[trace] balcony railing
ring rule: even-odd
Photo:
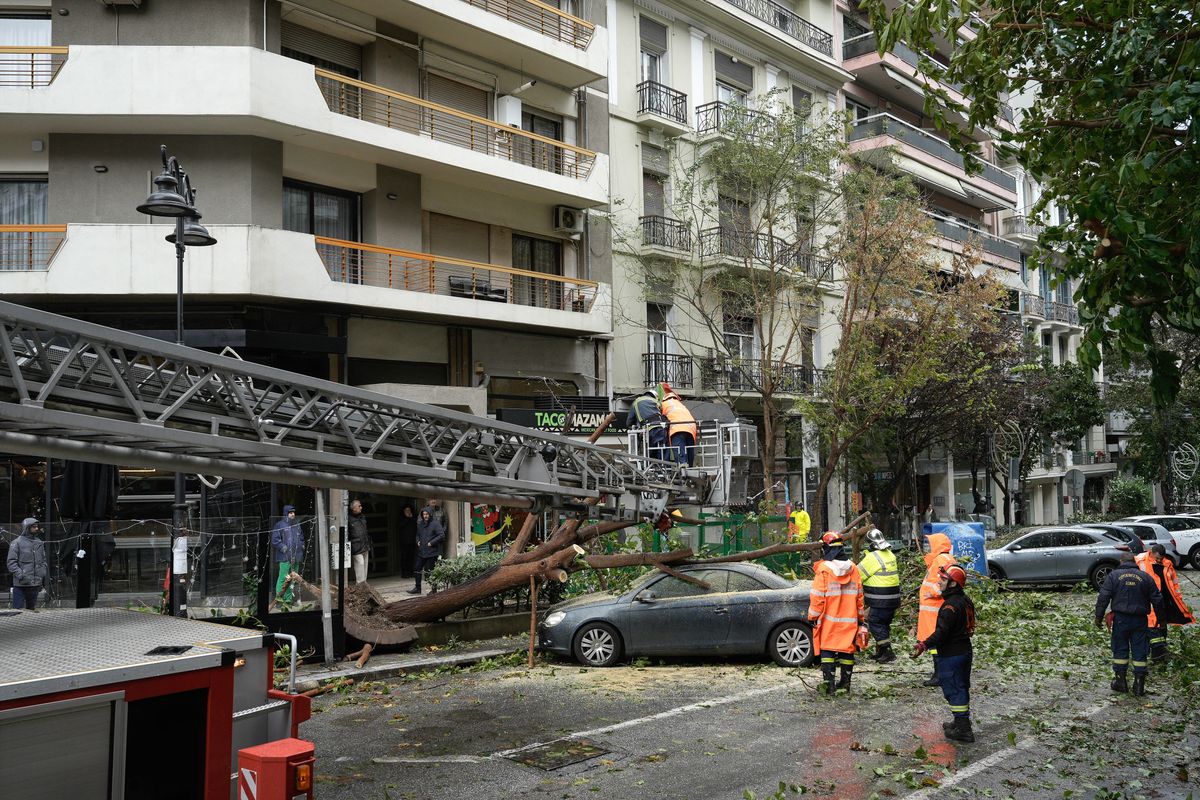
[[[763,112],[748,108],[743,105],[720,102],[710,102],[696,107],[696,128],[697,134],[702,135],[710,133],[727,133],[731,126],[744,126],[758,118],[764,118],[768,116]]]
[[[726,257],[742,260],[753,260],[776,265],[790,265],[795,257],[795,247],[785,240],[777,236],[750,231],[745,231],[733,226],[720,226],[701,230],[699,234],[701,255],[705,257]]]
[[[637,85],[639,106],[638,113],[651,113],[685,126],[687,125],[687,95],[670,87],[651,80],[647,80]]]
[[[1032,238],[1038,238],[1043,230],[1043,226],[1029,220],[1026,216],[1017,214],[1007,218],[1003,222],[1003,231],[1006,236],[1018,236]]]
[[[852,123],[848,141],[855,141],[885,135],[915,147],[959,169],[965,169],[964,157],[955,151],[948,142],[889,114],[877,114]],[[972,156],[982,167],[982,176],[987,180],[1011,193],[1016,193],[1016,176],[976,156]]]
[[[849,60],[865,54],[877,52],[878,46],[875,32],[872,31],[844,41],[843,46],[843,60]],[[920,55],[902,42],[897,42],[892,48],[890,52],[897,57],[917,70],[921,70]],[[937,82],[954,90],[963,95],[963,85],[938,77]],[[936,59],[930,56],[929,60],[944,66]]]
[[[654,246],[683,251],[690,252],[692,248],[691,231],[687,225],[676,220],[661,216],[653,215],[640,217],[641,232],[643,245]]]
[[[1014,262],[1020,262],[1020,249],[1016,244],[986,232],[969,227],[951,219],[934,214],[926,213],[934,222],[935,229],[941,237],[964,244],[973,243],[980,247],[984,252],[999,256]]]
[[[594,302],[598,286],[597,282],[525,270],[323,237],[315,237],[316,247],[331,279],[337,282],[370,286],[493,302],[586,313]]]
[[[43,271],[47,269],[65,238],[67,228],[66,224],[56,225],[43,224],[39,225],[0,225],[0,272],[25,271]]]
[[[548,36],[582,50],[588,47],[594,32],[594,25],[537,0],[464,0],[469,4],[520,25],[528,29]]]
[[[68,47],[63,46],[26,47],[22,46],[0,46],[0,86],[17,87],[31,87],[46,86],[53,82],[68,56]]]
[[[694,363],[691,356],[661,353],[642,353],[644,385],[653,385],[658,383],[665,382],[676,388],[692,388],[694,384]]]
[[[1024,315],[1045,319],[1045,299],[1039,295],[1030,293],[1023,293],[1022,298],[1024,309]]]
[[[586,180],[594,164],[597,155],[591,151],[451,108],[340,75],[320,68],[315,68],[316,80],[330,110],[343,115],[364,120],[390,128],[428,137],[435,140],[568,177]]]
[[[729,3],[824,54],[828,56],[832,56],[832,35],[809,22],[791,10],[770,0],[728,0]]]
[[[768,378],[773,382],[773,391],[789,394],[813,394],[828,377],[828,371],[805,365],[778,362],[772,363],[757,359],[734,359],[724,356],[711,356],[701,360],[703,387],[711,391],[750,391],[759,392]]]
[[[1076,326],[1080,325],[1078,310],[1074,305],[1057,302],[1051,302],[1048,319]]]

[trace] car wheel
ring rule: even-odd
[[[1193,570],[1200,571],[1200,545],[1196,545],[1189,553],[1188,560]]]
[[[577,633],[574,640],[573,651],[577,660],[584,665],[594,667],[607,667],[615,664],[621,655],[622,646],[619,634],[613,627],[605,623],[595,622],[584,625]]]
[[[812,627],[800,622],[785,622],[773,628],[768,641],[768,650],[774,662],[783,667],[806,667],[813,663],[816,655],[813,650]]]
[[[1114,569],[1116,565],[1109,562],[1103,562],[1094,566],[1089,573],[1088,579],[1091,586],[1098,591],[1102,586],[1105,580]]]
[[[988,563],[988,578],[996,582],[1007,580],[1006,575],[1001,567]]]

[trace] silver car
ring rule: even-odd
[[[572,657],[587,666],[609,667],[624,657],[640,655],[703,655],[768,654],[781,666],[807,666],[813,662],[812,631],[807,621],[811,581],[790,582],[759,565],[745,563],[682,566],[675,569],[697,583],[659,572],[647,573],[622,594],[595,593],[553,606],[538,626],[538,649]]]
[[[1122,555],[1131,549],[1112,534],[1079,528],[1041,528],[1028,533],[1001,548],[988,550],[989,577],[998,580],[1007,580],[1015,583],[1072,584],[1085,579],[1097,590],[1107,576],[1119,563]]]
[[[1180,568],[1182,559],[1177,549],[1177,542],[1170,532],[1162,525],[1150,522],[1124,522],[1120,523],[1121,527],[1129,529],[1141,538],[1147,550],[1153,545],[1158,544],[1164,547],[1166,556],[1176,568]]]

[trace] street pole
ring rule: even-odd
[[[317,559],[321,584],[320,592],[324,663],[329,664],[334,661],[334,654],[331,601],[331,574],[330,563],[332,556],[329,539],[326,515],[325,488],[316,488],[316,499]]]
[[[170,597],[171,615],[179,617],[187,617],[187,543],[185,534],[186,494],[185,474],[176,471],[174,485],[173,526],[172,552],[178,548],[181,552],[174,556]],[[185,247],[184,240],[184,217],[175,217],[175,245],[177,265],[176,328],[176,344],[184,345],[184,336],[183,300]],[[177,571],[181,562],[183,566],[183,571]]]

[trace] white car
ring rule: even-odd
[[[1193,569],[1200,570],[1200,515],[1177,514],[1179,515],[1144,515],[1126,518],[1120,522],[1151,523],[1163,526],[1175,541],[1176,549],[1181,559],[1181,564],[1190,565]]]
[[[1182,567],[1185,558],[1178,552],[1176,539],[1164,526],[1150,522],[1136,522],[1122,521],[1119,526],[1129,529],[1140,538],[1147,549],[1156,544],[1162,545],[1166,551],[1165,555],[1177,569]]]

